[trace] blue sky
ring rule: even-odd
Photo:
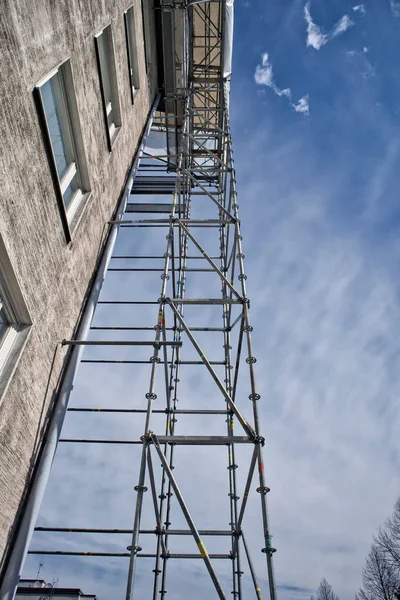
[[[361,568],[373,534],[389,513],[400,490],[398,479],[399,377],[396,365],[399,355],[399,203],[398,198],[400,99],[399,86],[400,12],[398,3],[386,0],[359,2],[338,1],[237,1],[231,110],[240,203],[247,254],[254,274],[251,279],[252,307],[258,314],[255,343],[264,360],[265,427],[269,444],[271,522],[278,550],[275,566],[282,599],[302,598],[325,576],[342,598],[350,600],[359,585]],[[296,112],[293,106],[306,96],[310,112]],[[338,22],[342,31],[333,33]]]
[[[288,600],[307,599],[325,576],[343,600],[351,600],[359,587],[362,566],[374,532],[389,514],[399,493],[399,391],[400,324],[398,263],[400,259],[398,181],[400,150],[400,74],[400,4],[389,0],[359,2],[284,0],[237,0],[231,102],[231,120],[252,319],[263,431],[266,436],[266,473],[271,492],[269,498],[279,599]],[[108,526],[123,527],[130,525],[134,495],[125,486],[133,477],[135,454],[93,446],[84,448],[61,446],[42,512],[41,523],[99,527],[106,514],[113,516]],[[143,397],[148,385],[148,370],[130,379],[119,371],[97,370],[82,364],[73,399],[75,405],[109,406],[111,400],[128,407],[132,392]],[[214,456],[212,469],[208,468],[210,457],[201,450],[191,463],[184,455],[179,466],[188,473],[197,469],[196,481],[181,482],[195,518],[217,528],[222,505],[214,496],[225,464]],[[126,573],[119,560],[107,561],[108,570],[96,571],[86,559],[69,561],[69,581],[90,594],[99,583],[109,598]],[[80,423],[68,421],[64,434],[84,435],[91,426],[97,435],[128,436],[140,431],[142,424],[110,418],[105,423],[100,416],[82,418]],[[266,582],[263,557],[258,550],[256,508],[251,505],[249,526],[252,549],[264,591]],[[181,584],[199,580],[197,600],[204,599],[206,581],[198,564],[174,575]],[[143,239],[138,235],[135,242],[142,252],[164,251],[164,238]],[[128,298],[137,292],[139,281],[118,276],[119,292]],[[197,388],[207,385],[200,375],[194,374],[181,384],[198,402]],[[139,324],[151,314],[125,314],[118,312],[119,324]],[[60,575],[55,560],[46,559],[42,575],[49,580]],[[103,297],[115,297],[117,275],[109,273]],[[100,547],[101,539],[89,538],[86,548]],[[35,572],[38,560],[28,559],[28,571]],[[106,323],[109,317],[100,309],[96,321]],[[196,315],[198,323],[209,319],[205,310]],[[120,235],[118,249],[126,249],[124,232]],[[119,548],[120,539],[110,541],[110,547]],[[146,290],[150,289],[150,281],[140,280]],[[91,478],[79,469],[88,466]]]

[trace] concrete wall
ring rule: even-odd
[[[33,323],[29,338],[7,390],[0,399],[0,558],[10,537],[12,525],[23,497],[35,448],[35,436],[41,428],[63,364],[65,350],[58,345],[61,340],[72,335],[94,266],[105,223],[113,212],[156,91],[155,47],[149,77],[145,73],[141,7],[140,0],[3,0],[0,15],[0,36],[2,48],[0,85],[1,108],[0,129],[2,145],[0,157],[0,231]],[[72,67],[92,193],[81,219],[73,233],[71,244],[66,243],[32,92],[34,85],[60,63],[69,58]],[[122,127],[110,153],[107,148],[95,51],[94,35],[112,22],[122,120]],[[123,13],[134,1],[136,5],[136,25],[139,59],[140,90],[132,106],[129,85]],[[46,400],[45,393],[55,348],[57,352]]]

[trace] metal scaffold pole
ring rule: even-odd
[[[199,597],[242,600],[261,599],[262,585],[268,588],[270,600],[276,600],[271,539],[267,507],[268,491],[263,454],[265,445],[258,406],[260,397],[256,382],[256,361],[252,347],[250,314],[229,121],[226,35],[233,2],[229,0],[213,0],[182,3],[161,0],[160,11],[164,26],[176,33],[178,23],[183,27],[172,53],[179,75],[171,89],[167,86],[150,119],[147,143],[140,149],[124,212],[109,224],[128,240],[122,252],[118,248],[108,266],[107,278],[120,277],[118,290],[128,278],[151,277],[151,285],[127,285],[129,296],[100,297],[96,309],[103,311],[127,310],[132,318],[140,310],[145,316],[135,324],[106,321],[91,326],[91,337],[82,336],[62,342],[76,352],[84,350],[83,366],[108,370],[126,369],[130,374],[130,403],[119,407],[117,396],[111,406],[68,406],[71,419],[98,414],[99,418],[142,419],[129,438],[109,439],[92,428],[87,436],[66,436],[59,439],[61,448],[73,444],[137,448],[134,480],[123,484],[135,492],[130,523],[125,527],[37,526],[35,535],[53,534],[129,536],[129,545],[88,549],[31,547],[30,554],[69,557],[119,558],[127,562],[125,600],[174,597],[174,565],[178,560],[183,570],[193,559],[214,593]],[[223,475],[216,480],[224,498],[217,528],[211,525],[215,504],[198,511],[190,488],[208,470],[218,467],[223,460]],[[139,399],[135,386],[138,372],[145,374],[146,390]],[[136,237],[140,234],[149,240],[142,254]],[[196,600],[191,588],[182,592]],[[190,469],[181,470],[182,456]],[[146,349],[153,353],[148,359],[142,357]],[[194,465],[201,458],[204,471]],[[143,563],[152,565],[142,572]]]

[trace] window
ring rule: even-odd
[[[151,20],[153,8],[153,0],[141,0],[142,16],[144,43],[146,73],[150,73],[151,59]]]
[[[37,85],[35,89],[37,94],[40,110],[43,117],[45,133],[50,150],[50,155],[56,183],[60,198],[61,210],[68,237],[78,214],[89,194],[89,181],[75,95],[70,62],[66,61]]]
[[[16,367],[17,363],[26,341],[30,330],[31,320],[9,260],[1,236],[0,237],[0,396],[3,394]]]
[[[121,117],[119,104],[115,62],[114,56],[111,26],[109,24],[95,39],[100,78],[103,108],[106,126],[108,147],[111,152],[113,143],[121,125]]]
[[[131,6],[124,14],[127,49],[128,63],[130,82],[132,104],[139,89],[138,60],[137,55],[136,33],[135,26],[135,17],[134,6]]]

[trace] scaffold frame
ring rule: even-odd
[[[258,406],[260,395],[257,387],[246,279],[229,121],[227,79],[224,70],[225,0],[196,1],[189,3],[161,2],[161,11],[178,13],[187,24],[186,57],[187,85],[176,89],[175,96],[156,100],[146,131],[166,136],[165,150],[153,155],[144,143],[137,157],[129,195],[124,211],[107,225],[115,230],[144,228],[166,236],[165,255],[114,255],[106,273],[146,272],[161,278],[159,298],[100,300],[98,305],[152,306],[156,313],[155,321],[138,326],[91,326],[94,332],[130,333],[131,339],[64,339],[63,345],[87,347],[151,347],[153,354],[149,360],[83,358],[83,363],[149,365],[149,381],[145,407],[116,408],[68,407],[70,413],[136,414],[145,416],[143,435],[137,440],[60,437],[59,444],[123,444],[140,446],[141,455],[132,528],[126,529],[36,526],[36,532],[105,533],[131,535],[131,542],[125,552],[73,551],[30,548],[29,554],[62,556],[121,557],[129,561],[125,599],[134,600],[137,559],[148,558],[154,560],[152,599],[163,598],[168,591],[168,565],[170,560],[198,559],[204,562],[218,598],[245,600],[241,579],[245,567],[250,572],[255,598],[261,600],[261,589],[242,526],[249,496],[254,492],[259,495],[264,544],[270,600],[276,600],[271,539],[267,508],[267,487],[263,454],[264,444]],[[188,453],[193,446],[226,447],[227,481],[223,482],[228,491],[227,520],[220,529],[198,529],[180,487],[179,476],[174,474],[175,453],[183,450]],[[200,367],[208,373],[215,389],[215,408],[195,408],[178,404],[182,369]],[[226,434],[189,435],[178,431],[179,415],[223,417],[226,421]],[[220,294],[191,297],[186,294],[187,282],[202,273],[211,274],[220,287]],[[252,447],[243,490],[238,490],[236,454],[239,445]],[[212,326],[191,325],[185,314],[188,307],[205,307],[213,310]],[[216,361],[204,350],[197,336],[205,333],[219,337],[224,357]],[[169,551],[170,538],[180,539],[192,535],[198,549],[198,553]],[[214,537],[230,538],[230,551],[225,553],[208,553],[204,538]],[[214,560],[228,560],[231,564],[230,586],[222,584],[214,566]],[[155,525],[153,529],[143,528],[141,522],[143,507],[147,502],[153,505]],[[171,515],[172,502],[179,506],[187,525],[186,529],[174,528]],[[143,553],[139,542],[142,537],[156,534],[155,551]],[[152,415],[165,415],[164,429],[157,432],[153,430]],[[161,258],[164,266],[156,268],[137,266],[143,258],[147,261]],[[245,369],[248,392],[245,398],[239,385]],[[154,332],[154,339],[132,339],[142,332]],[[157,374],[162,371],[165,389],[157,389]],[[157,480],[154,462],[161,464],[161,479]],[[184,359],[187,346],[198,356]],[[138,195],[153,201],[133,201]],[[251,402],[251,419],[245,416],[250,412],[245,402]],[[173,138],[175,142],[172,148],[166,140]],[[115,261],[124,261],[122,266],[114,267]],[[167,196],[170,200],[161,202],[157,198]],[[240,433],[233,434],[235,423]]]

